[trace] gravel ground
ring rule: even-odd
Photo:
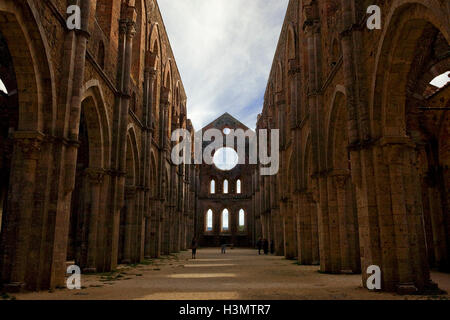
[[[82,280],[83,289],[79,290],[58,289],[52,292],[44,292],[16,294],[15,298],[19,300],[119,300],[206,300],[210,299],[225,300],[241,299],[250,300],[299,300],[362,299],[366,300],[395,299],[449,299],[449,295],[429,296],[401,296],[388,293],[371,292],[361,287],[361,275],[336,275],[320,274],[317,266],[300,266],[293,261],[288,261],[281,257],[257,255],[256,251],[248,249],[238,249],[230,250],[224,255],[220,253],[220,249],[199,249],[196,260],[191,260],[189,251],[149,261],[137,266],[119,266],[117,271],[105,274],[83,275]],[[450,274],[432,272],[432,278],[445,291],[450,292]]]

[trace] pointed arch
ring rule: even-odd
[[[329,115],[328,114],[327,136],[327,140],[326,144],[327,148],[327,168],[343,168],[342,162],[341,164],[336,163],[337,158],[342,158],[335,154],[338,152],[347,152],[348,141],[342,142],[344,141],[337,141],[338,137],[348,137],[348,119],[346,107],[346,89],[341,85],[337,85],[334,92]]]
[[[145,6],[145,1],[141,0],[135,0],[136,23],[135,25],[136,33],[133,39],[133,45],[132,70],[131,74],[137,86],[141,82],[143,66],[144,58],[143,54],[146,44],[146,35],[147,23]]]
[[[237,179],[236,184],[236,193],[238,194],[242,194],[242,181],[241,179]]]
[[[247,228],[247,217],[246,213],[244,209],[240,209],[239,211],[238,218],[238,228],[239,232],[245,232]]]
[[[215,179],[211,179],[210,184],[210,194],[215,194],[216,192],[216,183]]]
[[[229,222],[230,222],[229,217],[230,219],[230,214],[229,210],[225,208],[222,212],[221,215],[221,230],[222,232],[226,232],[230,231],[230,227]]]
[[[371,132],[374,138],[385,136],[406,136],[406,121],[405,117],[406,109],[406,100],[407,76],[411,68],[417,43],[426,28],[432,26],[441,32],[448,43],[450,42],[450,26],[444,12],[438,10],[441,6],[437,0],[417,0],[413,2],[404,0],[397,0],[391,5],[391,9],[385,20],[382,38],[376,56],[375,71],[372,80],[373,86],[371,92],[370,106]],[[394,91],[389,89],[393,87],[398,88]]]
[[[214,217],[212,209],[208,209],[205,216],[205,231],[207,232],[211,232],[213,231],[214,221]]]
[[[287,35],[286,50],[286,61],[293,60],[297,58],[297,37],[294,24],[292,22],[288,27]]]
[[[49,46],[42,25],[38,22],[39,16],[33,2],[29,1],[19,7],[15,0],[5,0],[0,2],[0,30],[8,46],[14,65],[21,67],[15,69],[19,104],[19,130],[26,131],[38,131],[46,133],[52,133],[56,118],[56,94],[52,60],[49,53]]]
[[[126,163],[127,171],[127,185],[136,186],[140,184],[139,177],[140,179],[140,159],[138,142],[135,130],[134,125],[130,124],[128,128],[127,139]]]
[[[110,122],[106,104],[105,105],[104,95],[98,80],[92,79],[85,83],[82,89],[82,93],[81,97],[83,102],[82,106],[82,110],[84,110],[88,127],[89,130],[93,132],[89,134],[90,144],[94,149],[91,155],[90,163],[98,168],[108,168],[111,160],[111,137]]]
[[[224,194],[228,194],[229,192],[229,183],[228,179],[224,179],[223,184],[223,192]]]

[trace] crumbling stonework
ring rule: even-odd
[[[150,0],[80,0],[76,1],[54,0],[0,0],[0,74],[9,94],[0,96],[1,200],[1,230],[0,283],[7,289],[47,289],[63,285],[67,262],[78,264],[84,272],[101,272],[113,270],[120,263],[132,263],[185,249],[192,236],[194,217],[194,191],[190,181],[195,175],[195,167],[175,166],[170,161],[170,136],[173,128],[184,128],[194,131],[186,115],[186,96],[156,1]],[[67,7],[77,3],[81,8],[81,30],[69,30],[66,25]]]
[[[364,286],[368,276],[365,270],[372,265],[380,266],[382,273],[382,290],[412,292],[433,287],[429,275],[429,266],[449,271],[450,243],[449,186],[449,86],[438,90],[428,84],[433,78],[450,70],[450,7],[448,1],[409,1],[291,0],[289,5],[267,87],[263,111],[258,120],[258,128],[281,129],[281,170],[277,177],[260,177],[260,187],[256,195],[259,206],[257,213],[262,215],[264,237],[274,239],[278,254],[297,259],[302,264],[320,263],[320,271],[329,273],[362,272]],[[366,25],[367,9],[371,4],[381,7],[382,30],[369,30]]]
[[[450,272],[449,162],[450,158],[449,85],[439,89],[430,85],[431,80],[450,69],[450,3],[446,0],[322,0],[290,0],[265,94],[263,110],[257,121],[257,129],[281,129],[280,172],[274,176],[263,176],[255,165],[240,165],[228,172],[220,172],[212,165],[173,165],[171,132],[182,127],[195,134],[186,111],[186,96],[156,0],[0,0],[0,77],[8,90],[0,95],[0,285],[9,290],[42,290],[64,285],[67,263],[79,265],[85,273],[111,271],[120,263],[133,263],[186,249],[193,237],[199,237],[200,245],[215,246],[224,242],[251,247],[260,235],[274,244],[275,253],[305,265],[319,265],[322,273],[361,273],[365,286],[368,266],[380,266],[382,273],[382,290],[409,293],[436,288],[430,278],[430,267]],[[82,8],[81,30],[68,30],[66,8],[75,3]],[[382,29],[368,30],[366,10],[371,4],[381,7]],[[227,113],[205,128],[247,128]],[[219,216],[226,207],[229,211],[229,228],[224,230]],[[205,216],[210,208],[215,216],[211,230],[206,228]],[[239,210],[245,212],[245,226],[238,226]],[[224,179],[228,179],[228,194],[221,193]],[[216,193],[210,194],[210,181],[215,180]],[[242,193],[237,194],[237,180],[241,181]]]

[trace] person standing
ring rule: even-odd
[[[226,249],[227,245],[224,239],[223,241],[222,239],[221,244],[221,252],[222,254],[226,254]]]
[[[260,237],[257,242],[258,254],[259,255],[261,255],[261,251],[263,246],[263,241],[261,237]]]
[[[265,239],[263,240],[264,254],[267,255],[268,255],[269,251],[269,243],[267,239]]]
[[[198,244],[197,239],[194,237],[191,244],[192,252],[192,259],[196,259],[196,255]]]

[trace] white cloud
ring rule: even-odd
[[[257,114],[261,111],[263,96],[288,2],[288,0],[160,0],[158,1],[186,92],[188,99],[188,116],[192,121],[196,130],[198,130],[225,112],[229,112],[251,128],[255,127]]]

